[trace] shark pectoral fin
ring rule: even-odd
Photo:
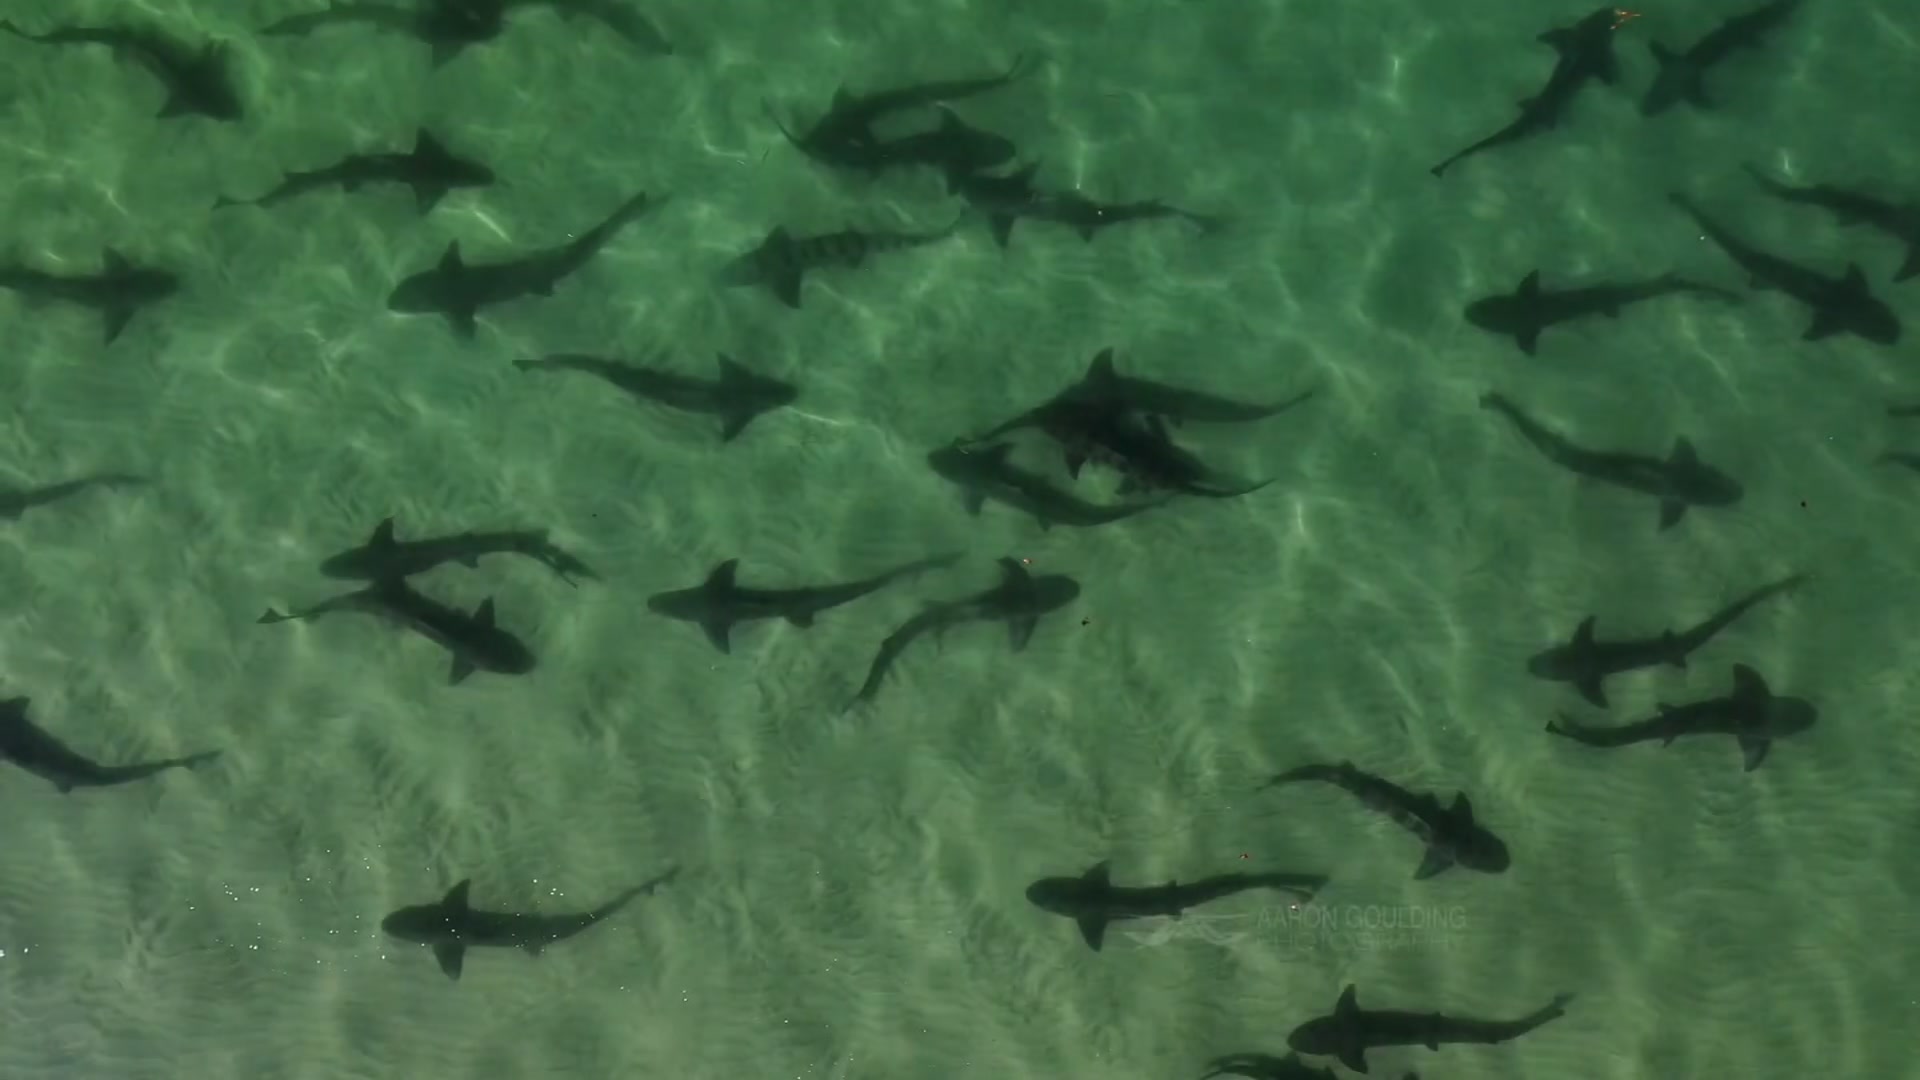
[[[463,340],[470,340],[477,336],[477,311],[470,306],[449,309],[446,316],[455,334]]]
[[[1077,228],[1077,231],[1084,242],[1091,242],[1095,237],[1097,231],[1095,226],[1089,225],[1082,225]]]
[[[1660,508],[1659,529],[1664,531],[1678,524],[1682,519],[1687,509],[1687,505],[1679,500],[1667,499],[1661,502]]]
[[[1020,561],[1009,556],[1003,556],[996,560],[1002,572],[1002,583],[1007,586],[1030,587],[1032,583],[1031,575]]]
[[[786,621],[795,627],[806,628],[813,626],[815,622],[816,613],[809,611],[799,611],[786,616]]]
[[[989,215],[988,222],[990,231],[997,245],[1003,249],[1009,245],[1011,233],[1016,221],[1015,217],[1011,215]]]
[[[430,183],[416,183],[414,187],[417,209],[422,216],[430,213],[449,192],[449,188],[442,184]]]
[[[1751,735],[1740,735],[1739,744],[1743,754],[1744,771],[1750,772],[1758,768],[1766,758],[1770,749],[1771,741],[1763,737]]]
[[[1029,616],[1013,620],[1009,624],[1011,647],[1014,652],[1023,651],[1029,644],[1038,622],[1038,616]]]
[[[56,781],[54,785],[58,793],[63,794],[69,794],[74,790],[74,786],[71,782],[65,781]]]
[[[1102,949],[1107,921],[1103,915],[1082,915],[1075,918],[1076,924],[1085,943],[1095,952],[1100,952]]]
[[[1575,687],[1582,697],[1597,707],[1604,709],[1609,707],[1601,678],[1597,676],[1591,676],[1582,679],[1575,683]]]
[[[1427,880],[1441,873],[1455,865],[1455,858],[1450,852],[1438,846],[1430,846],[1426,851],[1422,861],[1414,875],[1414,880]]]
[[[1564,28],[1546,30],[1537,36],[1537,41],[1548,45],[1558,52],[1564,52],[1577,43],[1577,38],[1572,30]]]
[[[1363,1074],[1367,1073],[1368,1069],[1364,1056],[1364,1047],[1356,1043],[1342,1046],[1337,1058],[1350,1070]]]
[[[700,625],[707,638],[717,650],[724,654],[730,654],[730,635],[731,623],[722,619],[703,620]]]
[[[437,265],[440,270],[455,273],[463,269],[464,265],[459,243],[457,240],[449,243]]]
[[[1064,453],[1066,467],[1070,478],[1077,480],[1087,459],[1087,455],[1083,451],[1075,450],[1069,450]]]
[[[123,331],[135,312],[135,308],[127,305],[116,305],[102,311],[104,343],[111,344]]]
[[[178,94],[171,94],[164,102],[157,114],[157,118],[172,118],[190,114],[194,111],[191,105]]]
[[[970,490],[964,493],[962,500],[963,507],[969,515],[978,516],[982,511],[985,501],[985,496],[978,491]]]
[[[478,568],[479,564],[479,557],[476,555],[467,555],[455,560],[461,565],[468,568]]]
[[[773,272],[769,285],[777,297],[790,308],[798,309],[801,305],[801,295],[802,273],[798,269],[784,268]]]
[[[1523,353],[1529,356],[1537,355],[1537,345],[1540,332],[1538,328],[1529,328],[1516,332],[1515,337],[1516,343]]]
[[[1697,77],[1688,81],[1685,90],[1685,95],[1689,102],[1699,109],[1711,109],[1714,104],[1713,100],[1706,92],[1703,80]]]
[[[443,942],[433,946],[433,953],[440,969],[450,980],[459,981],[464,965],[465,946],[457,942]]]
[[[1662,646],[1668,650],[1667,663],[1677,668],[1686,669],[1688,665],[1686,653],[1679,639],[1670,629],[1663,633],[1661,638]]]
[[[1893,277],[1893,281],[1902,282],[1920,275],[1920,242],[1909,247],[1905,260]]]
[[[1844,282],[1848,290],[1858,295],[1863,295],[1870,292],[1870,286],[1862,269],[1856,263],[1849,263],[1844,278]]]
[[[458,685],[477,670],[474,664],[463,656],[456,655],[451,662],[448,685]]]
[[[530,940],[520,947],[530,956],[537,958],[543,956],[545,947],[549,942],[542,940]]]

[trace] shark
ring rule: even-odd
[[[1164,885],[1145,887],[1121,887],[1111,883],[1109,864],[1103,860],[1077,877],[1054,877],[1037,880],[1025,890],[1028,901],[1042,910],[1074,920],[1087,947],[1097,952],[1102,949],[1106,929],[1111,922],[1156,917],[1179,917],[1188,909],[1245,891],[1264,889],[1287,893],[1302,901],[1310,900],[1329,881],[1325,876],[1282,872],[1224,874],[1184,883],[1169,881]]]
[[[1088,527],[1117,522],[1164,504],[1166,496],[1109,505],[1090,503],[1048,482],[1045,478],[1019,467],[1010,460],[1011,444],[958,443],[931,452],[926,459],[937,475],[963,488],[963,504],[969,514],[976,516],[989,498],[1031,515],[1044,531],[1056,525]]]
[[[1443,1044],[1497,1044],[1516,1039],[1562,1016],[1574,997],[1570,994],[1557,995],[1549,1004],[1524,1018],[1508,1021],[1455,1017],[1437,1013],[1363,1010],[1358,1004],[1355,986],[1346,986],[1330,1015],[1312,1019],[1292,1030],[1287,1045],[1297,1053],[1334,1057],[1352,1071],[1367,1075],[1367,1050],[1396,1046],[1422,1046],[1436,1051]]]
[[[867,151],[868,171],[876,173],[886,168],[924,166],[935,168],[944,174],[967,174],[998,167],[1014,159],[1019,151],[1014,143],[1006,137],[968,125],[951,106],[936,104],[934,109],[941,119],[934,129],[873,142]]]
[[[1620,14],[1611,5],[1596,9],[1571,26],[1549,30],[1540,35],[1539,40],[1553,47],[1560,57],[1545,86],[1537,94],[1520,102],[1518,117],[1499,131],[1458,151],[1429,170],[1438,178],[1459,161],[1488,149],[1521,141],[1557,128],[1581,89],[1594,80],[1610,85],[1618,80],[1618,67],[1613,51],[1614,31],[1620,23]]]
[[[469,47],[498,37],[505,29],[506,0],[425,0],[414,8],[360,0],[331,0],[324,9],[289,16],[260,29],[262,36],[303,36],[327,27],[339,25],[364,25],[386,32],[406,35],[430,46],[432,65],[437,68],[451,61]]]
[[[1328,783],[1358,798],[1362,804],[1382,814],[1412,833],[1425,844],[1425,854],[1413,877],[1423,881],[1456,866],[1491,874],[1504,873],[1512,863],[1506,843],[1478,821],[1465,792],[1457,792],[1451,804],[1444,806],[1432,795],[1416,794],[1381,777],[1362,771],[1347,761],[1334,765],[1304,765],[1272,777],[1262,788],[1302,782]]]
[[[224,122],[238,121],[244,109],[230,70],[228,49],[222,44],[195,45],[151,26],[64,26],[41,33],[26,32],[10,21],[0,20],[0,30],[32,42],[47,45],[100,45],[147,70],[164,86],[167,96],[158,114],[162,118],[196,115]]]
[[[522,371],[572,371],[594,376],[638,399],[685,411],[718,417],[722,442],[732,442],[755,418],[793,403],[799,394],[794,385],[752,372],[725,354],[718,355],[718,379],[706,380],[674,372],[581,354],[555,354],[540,358],[515,360],[513,366]]]
[[[652,613],[697,624],[714,647],[723,654],[731,653],[730,634],[739,622],[778,618],[802,629],[811,627],[819,614],[869,595],[894,581],[955,563],[961,556],[954,552],[915,561],[861,580],[835,585],[782,588],[745,587],[736,582],[739,559],[727,559],[716,566],[699,586],[656,594],[648,598],[647,607]]]
[[[499,674],[523,674],[534,669],[537,660],[525,644],[497,624],[493,599],[484,600],[471,615],[455,610],[410,588],[403,579],[389,579],[286,614],[270,608],[257,620],[261,625],[309,619],[336,612],[353,611],[375,615],[411,630],[445,648],[452,656],[448,683],[458,685],[478,669]]]
[[[1121,473],[1120,495],[1156,490],[1212,498],[1236,498],[1269,486],[1271,479],[1240,484],[1224,480],[1217,472],[1188,451],[1174,443],[1163,419],[1155,415],[1138,415],[1088,402],[1085,408],[1054,413],[1042,429],[1063,446],[1069,475],[1077,479],[1085,463],[1092,461]]]
[[[1755,606],[1772,597],[1792,590],[1808,579],[1806,574],[1797,574],[1753,590],[1695,626],[1679,632],[1668,630],[1652,638],[1600,641],[1595,638],[1596,616],[1588,615],[1575,630],[1569,642],[1542,651],[1528,660],[1527,670],[1534,677],[1571,684],[1586,700],[1600,708],[1609,707],[1603,683],[1608,676],[1664,665],[1685,668],[1689,657]]]
[[[1264,1053],[1237,1053],[1214,1058],[1208,1064],[1208,1070],[1199,1080],[1215,1080],[1220,1077],[1233,1076],[1245,1077],[1249,1080],[1338,1080],[1332,1068],[1311,1068],[1294,1053],[1283,1057]],[[1410,1074],[1407,1080],[1418,1080]]]
[[[1032,575],[1020,561],[1004,556],[997,561],[1002,574],[1000,584],[971,596],[927,605],[924,610],[896,629],[885,639],[870,666],[867,677],[849,707],[871,700],[899,655],[910,643],[929,632],[938,632],[963,623],[977,621],[997,621],[1008,625],[1011,647],[1015,653],[1025,650],[1042,616],[1066,606],[1078,597],[1082,586],[1067,575]]]
[[[1528,273],[1513,292],[1479,299],[1466,306],[1465,317],[1474,326],[1504,336],[1511,336],[1521,351],[1530,356],[1536,355],[1539,336],[1544,329],[1568,321],[1598,315],[1616,319],[1626,306],[1674,294],[1696,294],[1738,304],[1740,298],[1727,290],[1694,282],[1671,272],[1651,281],[1601,284],[1558,291],[1542,289],[1539,269]]]
[[[193,769],[216,759],[223,752],[215,750],[174,758],[127,765],[103,765],[70,748],[55,736],[37,725],[28,716],[30,698],[17,697],[0,701],[0,757],[50,783],[63,795],[79,788],[101,788],[136,782],[173,769]]]
[[[1864,224],[1904,243],[1906,247],[1905,259],[1893,276],[1894,282],[1903,282],[1920,274],[1920,201],[1899,204],[1863,193],[1829,185],[1793,186],[1775,180],[1748,163],[1742,167],[1765,192],[1777,199],[1827,210],[1838,218],[1843,225]]]
[[[757,247],[730,260],[719,272],[720,284],[731,287],[766,285],[788,308],[800,308],[803,276],[810,271],[833,266],[859,267],[872,255],[930,245],[953,235],[958,222],[943,229],[921,233],[870,231],[846,229],[826,234],[795,237],[784,227],[775,227]]]
[[[410,152],[352,153],[334,164],[311,170],[288,173],[275,188],[256,198],[243,200],[220,197],[214,208],[244,205],[269,207],[289,199],[336,185],[351,193],[368,184],[388,183],[405,185],[413,190],[419,214],[428,214],[452,189],[485,187],[496,182],[495,173],[483,163],[458,157],[429,131],[421,127]]]
[[[598,575],[585,563],[552,543],[544,529],[485,532],[468,531],[449,535],[403,541],[396,539],[394,517],[381,520],[363,544],[326,558],[319,566],[320,573],[330,578],[381,582],[414,576],[451,561],[473,569],[483,555],[516,554],[531,558],[545,565],[570,585],[578,578],[597,580]]]
[[[1668,200],[1688,215],[1709,239],[1750,275],[1754,289],[1776,289],[1813,309],[1813,319],[1802,340],[1820,341],[1841,333],[1851,333],[1875,344],[1897,345],[1903,331],[1900,321],[1890,308],[1872,294],[1862,270],[1850,262],[1843,276],[1835,279],[1749,246],[1705,213],[1684,194],[1671,193]]]
[[[469,948],[515,948],[537,956],[549,945],[576,937],[621,911],[638,897],[650,895],[677,876],[678,867],[624,892],[588,912],[556,915],[487,911],[474,908],[470,901],[471,879],[463,879],[435,903],[402,907],[382,917],[381,931],[399,940],[430,947],[440,970],[450,980],[459,980],[463,972],[466,953]]]
[[[0,488],[0,519],[17,520],[29,510],[54,503],[95,488],[118,488],[144,486],[149,482],[146,478],[129,474],[107,473],[83,477],[35,488]]]
[[[996,75],[966,79],[924,82],[856,95],[842,88],[835,93],[827,113],[797,137],[776,119],[775,123],[788,142],[816,161],[838,167],[875,171],[878,163],[883,164],[881,139],[872,130],[877,121],[908,110],[932,107],[983,94],[1015,82],[1032,71],[1038,59],[1032,54],[1021,54],[1007,70]]]
[[[1682,705],[1659,704],[1653,718],[1618,726],[1595,726],[1579,723],[1564,715],[1546,725],[1546,731],[1589,747],[1611,749],[1652,740],[1669,746],[1677,738],[1714,735],[1734,737],[1741,749],[1745,772],[1757,769],[1766,759],[1774,741],[1805,732],[1817,723],[1817,710],[1810,702],[1799,698],[1775,696],[1759,673],[1747,665],[1735,664],[1732,670],[1734,684],[1729,695]]]
[[[1108,346],[1094,356],[1080,379],[1044,402],[968,441],[985,443],[1022,428],[1045,428],[1054,418],[1090,407],[1107,408],[1160,417],[1176,426],[1185,422],[1238,423],[1257,421],[1279,415],[1312,398],[1316,392],[1311,389],[1284,400],[1272,402],[1245,401],[1117,372],[1114,362],[1114,349]]]
[[[1683,100],[1703,109],[1713,104],[1705,91],[1704,78],[1707,72],[1743,49],[1757,48],[1798,9],[1802,0],[1774,0],[1760,7],[1727,19],[1684,51],[1676,52],[1657,40],[1650,42],[1650,49],[1660,68],[1639,108],[1644,116],[1656,116]]]
[[[1065,225],[1089,243],[1101,229],[1128,223],[1169,219],[1186,221],[1204,233],[1219,232],[1227,223],[1223,217],[1192,212],[1156,199],[1120,203],[1102,202],[1075,191],[1046,191],[1035,186],[1034,179],[1041,164],[1033,162],[1004,177],[958,170],[947,170],[948,192],[958,195],[985,220],[998,247],[1007,248],[1015,224],[1022,219]]]
[[[469,264],[464,260],[457,240],[451,243],[436,266],[403,279],[388,298],[388,309],[399,314],[441,314],[459,338],[470,339],[476,335],[476,313],[483,307],[527,296],[550,296],[558,284],[581,269],[625,226],[662,203],[643,192],[627,200],[605,220],[569,242],[490,264]]]
[[[1654,497],[1659,503],[1659,526],[1663,531],[1677,525],[1691,507],[1730,507],[1741,500],[1745,492],[1737,480],[1723,471],[1702,461],[1692,443],[1684,437],[1678,438],[1666,459],[1619,451],[1597,451],[1579,447],[1533,420],[1500,393],[1489,393],[1481,396],[1480,406],[1507,417],[1529,443],[1548,460],[1577,475]]]
[[[103,270],[90,274],[59,274],[20,265],[0,265],[0,288],[17,293],[30,300],[53,300],[97,311],[102,321],[104,345],[114,343],[137,312],[177,295],[183,283],[177,274],[160,268],[137,265],[115,249],[103,250]]]

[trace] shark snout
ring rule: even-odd
[[[1026,890],[1025,895],[1029,902],[1043,910],[1056,913],[1065,913],[1071,908],[1067,897],[1075,882],[1071,879],[1060,879],[1050,878],[1034,882]]]
[[[1498,332],[1509,330],[1514,321],[1510,305],[1505,302],[1505,298],[1488,298],[1475,301],[1466,307],[1465,316],[1469,323],[1481,329]]]
[[[1557,650],[1549,650],[1536,654],[1527,660],[1526,669],[1533,676],[1544,679],[1555,679],[1561,676],[1563,669],[1562,658]]]

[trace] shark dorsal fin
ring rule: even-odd
[[[1683,436],[1676,439],[1670,455],[1669,463],[1676,466],[1688,466],[1697,465],[1699,461],[1697,452],[1689,440]]]
[[[371,548],[380,548],[391,547],[396,543],[394,534],[395,530],[395,521],[394,517],[388,517],[377,525],[368,539],[367,546]]]
[[[1865,274],[1858,265],[1850,262],[1847,267],[1844,277],[1845,284],[1849,291],[1862,295],[1870,290]]]
[[[735,581],[739,560],[735,558],[726,560],[717,565],[712,571],[704,584],[706,588],[717,590],[732,590],[735,586]]]
[[[1761,675],[1752,668],[1744,664],[1736,664],[1733,668],[1733,696],[1737,699],[1745,701],[1764,701],[1772,696],[1769,688]]]
[[[103,249],[103,264],[106,271],[110,273],[124,273],[133,269],[130,261],[120,252],[113,248],[109,247]]]
[[[1471,803],[1464,792],[1458,792],[1449,809],[1449,813],[1463,823],[1470,823],[1474,821],[1474,813]]]
[[[1030,573],[1019,561],[1009,556],[1004,556],[997,560],[1002,570],[1003,584],[1023,588],[1030,586],[1032,581]]]
[[[791,235],[785,226],[777,226],[768,232],[761,245],[762,251],[773,251],[786,252],[793,244]]]
[[[1082,880],[1088,884],[1106,885],[1110,884],[1110,862],[1103,860],[1090,867],[1083,875]]]
[[[1357,1001],[1357,991],[1355,985],[1349,984],[1343,991],[1336,1003],[1333,1016],[1337,1019],[1345,1019],[1356,1015],[1360,1011]]]
[[[469,895],[471,879],[463,879],[449,890],[443,901],[443,907],[452,912],[465,912],[470,910]]]
[[[27,697],[14,697],[0,702],[0,721],[12,721],[16,722],[23,720],[30,704],[31,699]]]
[[[416,141],[414,147],[414,154],[421,157],[444,158],[449,156],[444,145],[425,128],[418,128],[416,135]]]
[[[1113,350],[1109,347],[1100,351],[1090,362],[1084,381],[1090,384],[1104,384],[1112,382],[1116,378],[1113,366]]]
[[[736,361],[728,355],[722,353],[717,355],[717,363],[721,382],[737,384],[751,381],[752,377],[750,373]]]
[[[474,620],[479,626],[491,627],[495,626],[495,604],[493,598],[489,597],[481,602],[474,612]]]
[[[442,271],[459,271],[464,265],[458,240],[456,240],[449,243],[438,265]]]
[[[1535,269],[1527,274],[1521,281],[1516,290],[1516,295],[1523,298],[1530,298],[1538,295],[1540,288],[1539,280],[1540,276],[1539,270]]]
[[[1573,634],[1572,643],[1575,647],[1590,647],[1594,641],[1594,629],[1597,616],[1589,615],[1579,625]]]
[[[944,132],[949,132],[965,129],[965,125],[960,118],[955,110],[945,104],[935,106],[941,115],[940,130]]]

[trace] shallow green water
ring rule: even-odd
[[[1512,1044],[1372,1052],[1373,1075],[1454,1078],[1911,1077],[1919,833],[1908,540],[1920,526],[1920,477],[1872,461],[1920,440],[1883,408],[1920,399],[1908,344],[1803,343],[1804,309],[1770,293],[1732,307],[1678,297],[1546,332],[1535,359],[1463,322],[1460,307],[1539,268],[1550,285],[1680,272],[1732,288],[1741,277],[1663,198],[1684,188],[1753,242],[1832,272],[1853,260],[1911,322],[1920,282],[1890,286],[1898,244],[1763,197],[1736,167],[1911,193],[1920,178],[1904,103],[1920,100],[1920,13],[1890,4],[1810,4],[1771,46],[1714,74],[1722,108],[1641,119],[1650,37],[1685,44],[1740,4],[1650,10],[1621,29],[1622,87],[1585,93],[1565,131],[1428,176],[1431,163],[1502,124],[1553,63],[1533,37],[1581,7],[1368,3],[651,5],[679,54],[649,59],[603,30],[530,9],[505,34],[434,71],[422,46],[358,28],[272,41],[249,33],[301,4],[160,6],[167,27],[231,42],[250,112],[240,125],[156,119],[153,81],[101,51],[0,42],[0,215],[13,259],[91,271],[103,244],[181,270],[189,287],[103,349],[94,316],[0,294],[0,472],[22,487],[104,470],[151,475],[148,489],[90,493],[25,515],[0,532],[0,689],[74,747],[116,763],[223,747],[216,766],[68,797],[18,770],[0,771],[0,1077],[1184,1077],[1222,1053],[1273,1052],[1352,982],[1367,1006],[1515,1017],[1572,991],[1569,1015]],[[1004,254],[976,224],[941,245],[810,277],[801,311],[710,278],[769,229],[938,228],[960,209],[931,175],[839,176],[794,153],[768,118],[812,119],[835,90],[993,72],[1027,49],[1046,57],[1035,78],[959,106],[969,122],[1013,137],[1047,184],[1231,216],[1217,235],[1157,222],[1099,236],[1023,224]],[[1187,500],[1108,528],[1044,530],[1001,506],[970,518],[922,455],[1053,394],[1110,345],[1122,371],[1261,400],[1316,389],[1308,404],[1262,425],[1182,427],[1181,443],[1271,487],[1240,500]],[[465,610],[487,597],[542,658],[532,675],[446,684],[446,656],[427,642],[353,616],[268,628],[256,616],[340,592],[314,566],[392,514],[403,536],[541,526],[605,577],[572,589],[526,559],[433,570],[418,588]],[[641,190],[672,196],[549,298],[490,308],[470,344],[435,319],[388,315],[386,293],[457,239],[472,260],[556,242]],[[1316,907],[1240,895],[1182,919],[1115,928],[1100,955],[1022,897],[1027,883],[1109,860],[1122,884],[1272,867],[1332,875]],[[1727,691],[1735,662],[1819,706],[1821,723],[1745,775],[1730,739],[1592,752],[1541,733],[1556,712],[1612,723]],[[376,924],[466,877],[485,908],[578,911],[673,866],[674,883],[544,956],[478,951],[457,984]],[[1514,851],[1511,871],[1410,880],[1419,844],[1331,789],[1250,792],[1273,771],[1343,758],[1424,792],[1464,791]],[[1583,445],[1661,454],[1682,434],[1745,484],[1744,501],[1659,532],[1652,501],[1559,473],[1475,401],[1497,389]],[[711,421],[633,405],[590,379],[522,375],[510,360],[564,350],[643,358],[705,376],[719,351],[802,386],[802,399],[721,447]],[[744,626],[729,657],[644,604],[737,556],[751,585],[838,582],[944,549],[963,562],[796,626]],[[1606,637],[1691,625],[1747,589],[1799,570],[1812,580],[1729,628],[1688,665],[1614,679],[1606,715],[1523,667],[1591,613]],[[358,149],[400,148],[421,123],[495,165],[503,182],[419,217],[403,188],[319,194],[269,210],[207,208]],[[923,603],[989,587],[1004,554],[1084,587],[1016,656],[999,627],[971,626],[908,650],[871,709],[842,712],[881,639]],[[119,9],[96,1],[62,16],[92,23]]]

